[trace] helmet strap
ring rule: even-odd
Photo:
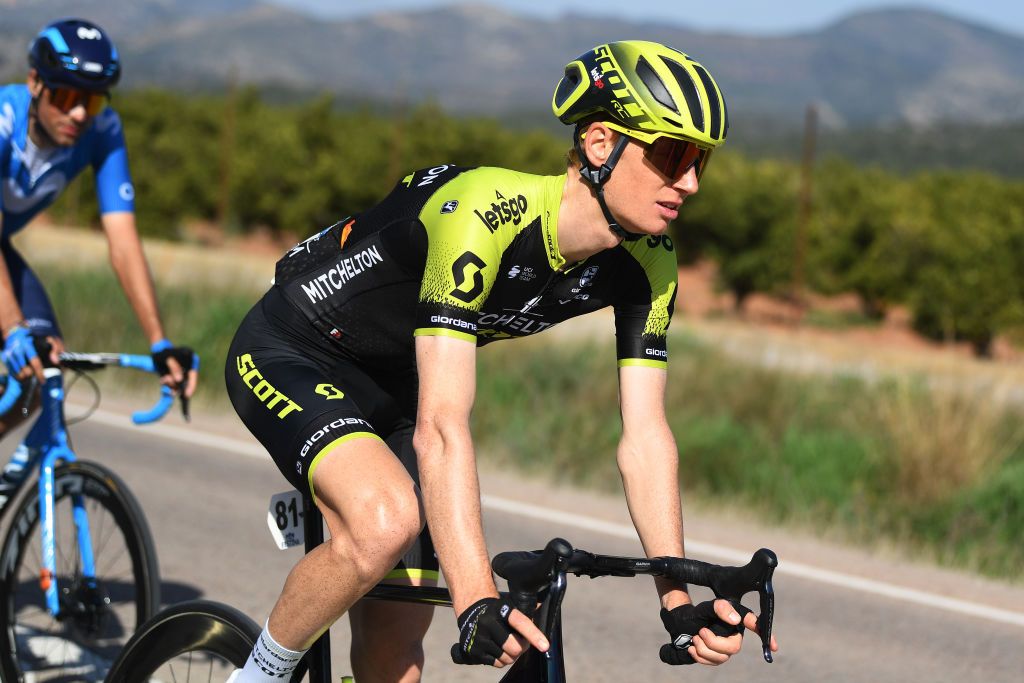
[[[604,196],[604,187],[630,139],[621,133],[608,158],[599,169],[592,168],[588,158],[581,144],[582,136],[578,125],[574,137],[574,145],[581,164],[579,171],[581,176],[593,189],[600,207],[611,232],[621,238],[630,241],[640,239],[643,235],[631,233],[622,228],[609,209]]]

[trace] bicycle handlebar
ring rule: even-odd
[[[151,356],[145,355],[106,353],[80,353],[64,352],[59,355],[60,365],[70,369],[83,370],[99,370],[111,365],[128,368],[132,368],[155,374],[156,372]],[[169,410],[173,404],[174,396],[169,386],[161,385],[161,396],[155,405],[147,410],[135,411],[132,415],[132,421],[136,424],[148,424],[161,419]],[[4,414],[14,406],[22,394],[21,383],[8,377],[7,387],[0,399],[0,415]],[[183,404],[183,410],[187,411],[187,404]]]
[[[633,576],[640,574],[666,577],[681,582],[696,584],[710,588],[717,597],[739,602],[747,593],[755,591],[759,593],[761,614],[757,618],[765,662],[772,662],[770,646],[774,613],[774,592],[771,579],[779,560],[773,551],[763,548],[754,553],[750,562],[742,567],[722,566],[685,558],[668,557],[634,558],[598,555],[575,549],[564,539],[556,538],[549,542],[543,551],[499,553],[492,562],[493,570],[508,581],[510,594],[516,608],[530,615],[537,601],[537,595],[545,590],[558,576],[570,573],[580,576]]]

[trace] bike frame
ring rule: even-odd
[[[63,417],[63,401],[65,397],[61,370],[48,367],[44,372],[45,380],[41,393],[41,414],[23,443],[32,453],[34,448],[39,450],[41,458],[38,488],[42,545],[42,567],[41,586],[45,592],[47,609],[55,617],[60,611],[55,549],[54,504],[54,470],[59,462],[73,462],[77,459],[69,445]],[[83,579],[88,583],[95,585],[95,569],[92,541],[83,496],[79,493],[72,493],[73,514]]]
[[[23,464],[24,475],[0,509],[0,516],[12,501],[17,498],[28,479],[28,469],[39,466],[37,486],[42,549],[40,586],[44,593],[48,612],[56,618],[60,613],[60,593],[57,577],[54,509],[56,493],[54,489],[54,471],[59,464],[75,462],[77,458],[70,446],[63,411],[65,395],[62,370],[56,367],[46,367],[40,394],[40,414],[19,447],[29,453],[29,459]],[[95,588],[96,576],[92,539],[83,497],[80,492],[72,491],[72,506],[82,578],[90,588]],[[73,366],[76,361],[83,367],[96,368],[114,364],[154,373],[153,360],[148,356],[121,354],[62,354],[62,360]],[[165,387],[160,400],[150,411],[142,411],[133,415],[133,420],[140,423],[156,420],[163,416],[173,402],[170,390]],[[9,379],[3,402],[4,406],[13,407],[20,397],[21,387],[19,382]],[[32,400],[30,391],[25,400]],[[27,404],[21,408],[27,412]]]
[[[531,648],[517,660],[498,683],[566,683],[562,645],[560,607],[567,585],[565,573],[561,573],[551,582],[551,598],[544,601],[538,622],[548,639],[550,646],[546,653],[541,653]],[[448,589],[436,587],[381,584],[373,588],[362,598],[449,607],[453,606]],[[330,648],[330,631],[328,630],[313,644],[305,658],[310,683],[330,683],[332,676]],[[308,553],[324,541],[322,514],[308,496],[304,496],[304,512],[305,552]]]

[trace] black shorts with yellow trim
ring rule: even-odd
[[[313,477],[321,458],[336,444],[362,438],[382,440],[400,460],[418,486],[419,480],[412,440],[415,418],[417,381],[414,371],[392,373],[368,372],[353,362],[325,354],[324,347],[289,335],[267,317],[261,301],[245,317],[229,349],[225,373],[228,394],[240,419],[270,454],[283,476],[299,491],[314,498]],[[411,578],[433,580],[438,579],[438,563],[426,528],[387,579]]]

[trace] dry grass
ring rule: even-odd
[[[997,469],[1007,458],[1024,444],[1024,425],[1008,414],[1016,386],[1005,381],[981,388],[968,388],[903,378],[889,381],[873,396],[870,411],[895,460],[893,465],[900,495],[908,503],[932,503],[973,485]]]

